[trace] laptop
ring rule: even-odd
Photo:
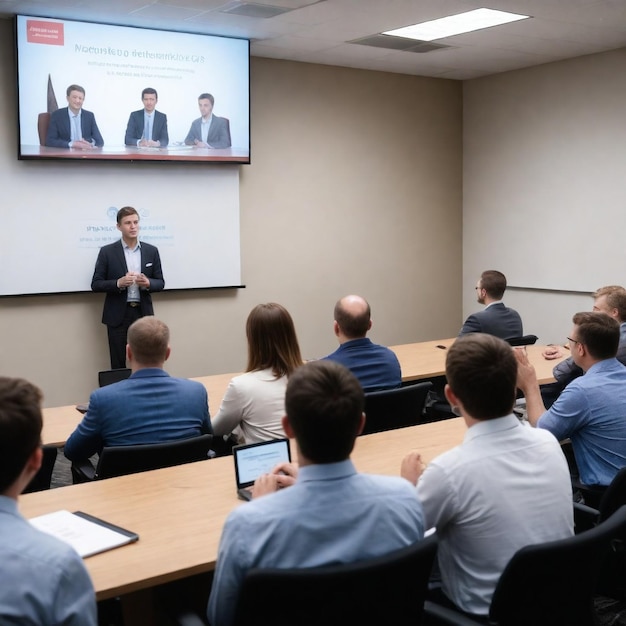
[[[269,472],[279,463],[291,461],[289,439],[284,438],[251,444],[234,446],[233,451],[237,492],[238,497],[243,500],[250,501],[252,494],[252,487],[256,479],[263,474]]]

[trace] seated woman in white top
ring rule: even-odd
[[[284,399],[288,376],[303,363],[293,321],[288,311],[278,303],[258,304],[249,314],[246,325],[246,333],[248,345],[248,363],[245,373],[232,379],[227,389],[218,413],[212,420],[214,435],[227,435],[238,429],[238,436],[245,444],[285,437],[281,422],[285,412]]]

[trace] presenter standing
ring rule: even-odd
[[[126,354],[127,332],[130,325],[142,316],[154,315],[151,292],[164,290],[164,281],[158,249],[153,245],[139,241],[139,216],[135,208],[127,206],[120,209],[117,214],[117,228],[123,234],[120,241],[104,246],[99,251],[91,284],[92,291],[106,293],[103,311],[102,322],[107,326],[111,365],[111,369],[126,368]]]

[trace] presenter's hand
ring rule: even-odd
[[[194,142],[195,147],[200,148],[209,148],[210,146],[205,142],[200,141],[196,139]]]
[[[278,483],[278,476],[273,474],[262,474],[255,482],[252,491],[252,498],[255,499],[277,491],[280,487]]]
[[[525,351],[515,349],[514,352],[516,358],[518,362],[517,375],[517,387],[522,390],[526,394],[527,390],[538,385],[535,368],[530,362]]]
[[[416,485],[426,466],[422,460],[421,456],[418,452],[413,451],[404,458],[401,464],[401,470],[400,472],[401,476],[413,484]]]
[[[118,279],[117,284],[118,288],[127,288],[135,282],[138,275],[134,272],[129,272],[125,275]]]
[[[150,280],[142,273],[135,275],[135,281],[137,285],[141,288],[148,289],[150,286]]]

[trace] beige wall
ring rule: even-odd
[[[526,332],[537,334],[541,343],[562,343],[571,329],[572,313],[592,308],[590,292],[605,284],[626,284],[626,263],[624,194],[626,129],[624,109],[626,98],[626,48],[464,82],[463,96],[464,126],[463,253],[463,306],[465,314],[477,310],[473,286],[481,270],[493,268],[503,270],[516,289],[508,290],[506,302],[520,311]]]
[[[245,364],[244,322],[251,307],[262,301],[279,301],[293,314],[305,358],[316,358],[335,348],[331,325],[334,301],[343,294],[356,291],[369,299],[373,309],[373,340],[390,345],[455,335],[461,322],[461,83],[451,81],[254,58],[251,65],[252,165],[240,167],[242,275],[246,289],[173,292],[154,295],[156,313],[171,326],[173,351],[168,369],[173,375],[188,376],[241,370]],[[102,294],[81,294],[0,299],[0,374],[26,377],[42,387],[47,407],[84,401],[96,383],[96,372],[109,366],[105,327],[100,324]],[[37,184],[37,171],[44,167],[72,185],[77,182],[78,170],[61,163],[26,164],[15,160],[17,137],[10,21],[0,21],[0,160],[3,175],[1,212],[16,210],[21,187]],[[138,177],[171,176],[172,212],[176,211],[177,168],[147,164],[136,171]],[[201,202],[202,170],[197,168],[198,190],[196,201]],[[27,250],[29,221],[26,214],[22,236]],[[130,163],[112,167],[133,168]],[[3,262],[0,271],[11,271]]]

